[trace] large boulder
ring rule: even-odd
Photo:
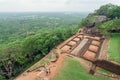
[[[52,52],[51,58],[52,59],[49,61],[54,62],[57,60],[57,56],[53,53]]]

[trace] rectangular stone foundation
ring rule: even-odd
[[[89,39],[83,39],[81,42],[71,53],[72,54],[76,56],[77,56],[86,44],[87,44],[88,40]]]

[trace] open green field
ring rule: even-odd
[[[116,33],[112,34],[112,35],[110,39],[109,48],[109,59],[115,61],[116,61],[120,63],[120,33]]]
[[[55,80],[108,80],[110,79],[100,76],[93,76],[87,73],[87,72],[84,67],[80,64],[80,62],[71,58],[65,58],[64,61],[64,65],[61,69],[60,71],[54,79]]]

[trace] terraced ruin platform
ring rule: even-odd
[[[71,55],[82,58],[93,63],[96,62],[97,59],[98,61],[99,62],[100,56],[101,58],[102,51],[101,47],[102,47],[104,40],[102,37],[96,36],[84,35],[84,36],[80,34],[78,35],[77,35],[67,42],[66,41],[66,45],[65,43],[64,46],[59,49],[61,49],[65,50],[63,51]],[[104,66],[101,64],[105,62],[104,61],[103,59],[103,62],[100,64],[101,63],[97,63],[96,63],[91,66],[90,73],[93,74],[94,74],[95,70],[97,66],[96,65],[99,64],[98,67],[101,67],[105,69],[113,72],[117,74],[120,74],[120,71],[115,71],[111,68],[109,69],[107,66],[106,68],[107,64],[104,65]],[[120,65],[119,65],[113,63],[109,62],[110,61],[105,60],[106,63],[108,63],[108,65],[111,63],[113,66],[111,66],[115,68],[116,68],[115,66],[117,65],[117,67],[118,69],[118,65],[120,67]],[[69,42],[77,42],[75,43],[73,44],[75,45],[69,45],[68,46]],[[65,47],[67,47],[67,49],[63,49]]]
[[[79,57],[81,57],[85,59],[90,61],[94,61],[97,57],[99,57],[101,47],[103,40],[100,39],[100,37],[96,36],[95,37],[87,35],[84,35],[84,36],[80,34],[74,37],[63,45],[60,49],[64,51],[62,52],[65,52],[72,55]]]
[[[88,39],[83,39],[80,43],[70,54],[77,56],[80,54],[78,53],[82,53],[79,51],[83,51],[82,50],[87,43],[88,41]]]

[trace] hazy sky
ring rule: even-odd
[[[109,3],[114,3],[112,4],[120,5],[120,0],[0,0],[0,12],[21,12],[25,11],[23,12],[30,11],[41,11],[39,12],[48,11],[46,12],[51,11],[58,11],[56,12],[64,11],[68,11],[83,12],[92,12],[93,10],[98,9],[101,5]]]

